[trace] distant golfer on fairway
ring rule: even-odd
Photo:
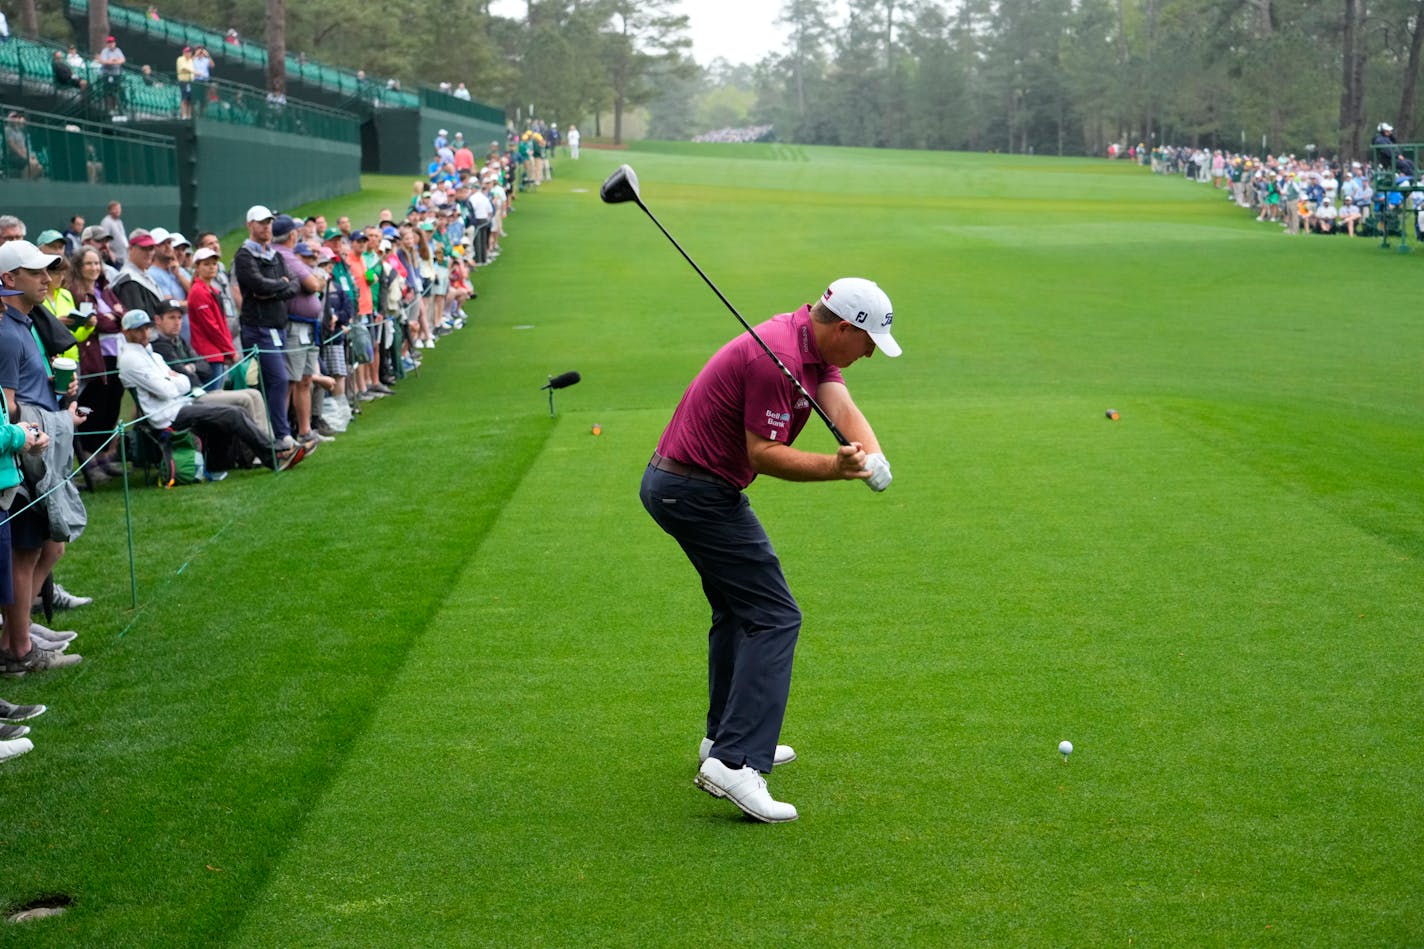
[[[795,751],[778,743],[790,685],[792,661],[802,617],[768,538],[742,490],[760,473],[793,481],[864,480],[877,492],[890,485],[890,470],[872,428],[850,396],[840,370],[880,349],[893,358],[902,352],[891,334],[892,306],[888,296],[871,280],[844,277],[829,285],[818,303],[775,317],[725,344],[690,383],[666,428],[643,476],[640,497],[653,519],[678,542],[700,576],[713,615],[709,639],[709,705],[696,785],[716,797],[729,799],[749,816],[769,823],[796,820],[795,806],[772,799],[762,775],[795,759]],[[850,442],[831,455],[803,451],[790,447],[813,412],[805,390]],[[779,367],[757,338],[785,364]]]

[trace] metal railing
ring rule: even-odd
[[[506,121],[505,113],[501,110],[480,102],[463,99],[437,89],[421,88],[419,95],[420,105],[428,108],[446,111],[503,127]]]
[[[84,80],[86,88],[57,86],[52,63],[57,46],[15,38],[0,44],[0,89],[9,88],[32,94],[52,93],[56,98],[54,111],[69,113],[107,113],[116,121],[165,120],[183,118],[181,89],[175,75],[125,67],[111,81],[92,60],[70,67],[75,80]],[[360,142],[359,120],[351,113],[301,101],[271,99],[259,88],[217,78],[205,83],[194,82],[192,114],[224,122],[350,143]]]
[[[153,185],[168,186],[177,181],[176,147],[171,138],[47,113],[22,110],[0,104],[4,117],[4,161],[0,171],[5,178],[98,184]]]
[[[166,19],[151,20],[140,10],[110,4],[108,8],[110,22],[130,30],[145,32],[179,46],[204,46],[217,62],[228,61],[265,70],[268,64],[268,53],[264,46],[240,42],[230,43],[224,34],[182,21]],[[355,73],[289,54],[286,58],[287,75],[380,108],[417,108],[420,98],[413,93],[387,87],[384,82],[358,78]],[[68,0],[68,7],[74,13],[87,14],[89,0]]]
[[[194,114],[201,117],[236,124],[354,144],[360,144],[360,121],[351,113],[304,102],[278,100],[255,87],[224,80],[213,80],[206,84],[194,83]]]

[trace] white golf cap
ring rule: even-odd
[[[839,279],[831,283],[822,296],[821,303],[834,314],[870,334],[877,347],[889,357],[899,357],[903,351],[891,334],[893,307],[887,294],[875,283],[867,279],[851,277]]]
[[[204,260],[212,258],[219,257],[218,252],[207,246],[196,251],[193,258],[195,264]]]
[[[171,232],[170,239],[174,247],[191,246],[191,242],[178,232]]]
[[[12,240],[0,247],[0,273],[8,273],[17,269],[44,270],[52,263],[59,259],[58,255],[46,254],[41,251],[32,243],[26,240]]]
[[[152,237],[155,244],[160,244],[170,239],[171,235],[165,228],[159,227],[155,227],[149,232]]]
[[[254,205],[248,209],[245,220],[249,223],[273,219],[275,216],[271,210],[265,206],[259,205]]]

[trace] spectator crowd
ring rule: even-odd
[[[747,127],[727,127],[700,134],[694,137],[692,141],[698,143],[747,143],[764,141],[769,139],[773,130],[773,125],[758,125]]]
[[[1129,157],[1149,165],[1154,173],[1175,175],[1222,190],[1228,200],[1255,214],[1257,221],[1277,223],[1287,234],[1336,234],[1377,236],[1383,231],[1412,226],[1416,236],[1424,240],[1420,211],[1424,209],[1424,192],[1414,190],[1415,170],[1411,154],[1395,140],[1393,126],[1382,121],[1372,141],[1369,162],[1332,160],[1311,154],[1303,158],[1292,155],[1257,156],[1201,147],[1165,146],[1148,150],[1143,144],[1128,150]]]
[[[245,214],[246,240],[228,253],[210,230],[189,237],[148,222],[129,222],[117,200],[96,223],[78,212],[64,221],[27,221],[0,214],[0,385],[7,402],[0,438],[0,675],[17,677],[75,666],[83,658],[71,648],[78,633],[54,628],[53,614],[90,605],[91,597],[73,595],[54,579],[68,544],[79,540],[88,521],[82,495],[128,473],[122,465],[158,471],[160,483],[217,482],[242,469],[289,470],[343,434],[375,401],[392,396],[447,335],[466,327],[477,271],[498,259],[522,173],[536,182],[551,171],[535,162],[533,128],[475,157],[459,133],[437,137],[430,174],[416,182],[407,208],[382,210],[373,221],[290,215],[255,202]],[[25,721],[44,712],[43,705],[19,706],[0,699],[0,762],[32,749]],[[120,422],[127,394],[134,418]]]

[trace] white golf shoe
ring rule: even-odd
[[[796,760],[797,756],[793,748],[788,745],[778,744],[775,749],[773,765],[778,766],[788,764]],[[704,738],[701,742],[698,755],[699,765],[709,757],[714,744],[712,739]]]
[[[25,754],[33,749],[32,741],[25,737],[21,737],[0,742],[0,762]]]
[[[799,814],[793,805],[772,799],[763,776],[753,768],[745,766],[739,769],[730,769],[718,759],[710,757],[702,762],[694,781],[695,785],[715,797],[728,799],[747,815],[763,822],[787,822],[796,820]]]

